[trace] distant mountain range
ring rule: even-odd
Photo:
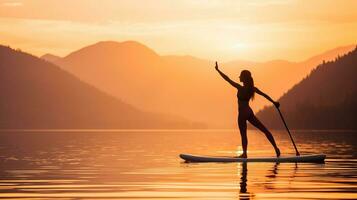
[[[49,62],[55,62],[57,60],[61,59],[61,57],[51,54],[46,54],[42,56],[41,57],[41,58]]]
[[[357,129],[357,67],[357,46],[354,50],[342,56],[338,56],[334,61],[323,62],[306,77],[300,82],[293,87],[278,100],[281,104],[281,109],[285,115],[288,123],[291,128],[300,129]],[[265,108],[257,114],[267,126],[274,128],[282,128],[282,123],[275,109],[271,106]]]
[[[85,82],[81,81],[76,77],[53,64],[26,53],[14,50],[5,46],[0,46],[0,128],[21,128],[25,129],[32,128],[126,128],[192,128],[203,127],[203,125],[172,115],[155,113],[142,111],[116,98],[109,94],[103,92]],[[44,57],[53,61],[57,57],[48,55]]]
[[[93,85],[101,90],[135,106],[142,110],[153,112],[168,113],[181,116],[193,121],[201,121],[212,127],[236,127],[237,108],[235,95],[236,91],[221,79],[213,68],[215,62],[188,56],[161,56],[147,46],[134,41],[119,42],[109,41],[104,41],[80,49],[62,58],[47,55],[42,58],[52,62],[86,82]],[[313,69],[324,60],[328,61],[335,57],[353,49],[354,45],[334,49],[301,62],[291,62],[283,60],[277,60],[265,62],[235,61],[221,64],[221,69],[237,81],[241,69],[250,69],[255,79],[256,86],[276,99],[306,76]],[[258,96],[251,104],[257,110],[270,103]]]

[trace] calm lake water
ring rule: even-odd
[[[8,131],[0,131],[0,199],[147,199],[289,199],[357,199],[357,132],[338,131],[293,131],[298,147],[302,154],[323,153],[327,155],[325,164],[293,163],[199,163],[192,164],[185,163],[177,156],[181,153],[188,153],[206,155],[220,155],[235,156],[241,152],[239,132],[234,131],[90,131],[32,131],[28,132]],[[252,157],[265,156],[273,156],[274,152],[264,135],[251,129],[248,133],[249,137],[248,156]],[[285,131],[273,131],[283,155],[294,155],[293,147]]]

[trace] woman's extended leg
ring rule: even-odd
[[[247,126],[246,119],[241,117],[238,117],[238,123],[241,136],[243,152],[243,154],[238,157],[247,158],[247,147],[248,143],[247,136]]]
[[[256,127],[265,134],[270,143],[272,144],[276,152],[278,158],[280,155],[280,151],[276,144],[276,143],[273,136],[269,130],[253,115],[251,115],[248,119],[249,122]]]

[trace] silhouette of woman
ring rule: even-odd
[[[276,144],[273,136],[269,130],[257,119],[249,105],[249,101],[254,98],[254,94],[256,93],[264,97],[274,104],[277,108],[281,105],[279,103],[272,100],[268,95],[264,93],[254,86],[254,82],[252,77],[250,71],[246,70],[241,71],[240,77],[240,82],[243,82],[243,86],[233,81],[226,75],[221,71],[219,70],[217,62],[216,63],[215,68],[223,78],[239,91],[237,93],[239,112],[238,117],[238,123],[241,136],[243,149],[243,153],[238,157],[243,158],[247,158],[247,147],[248,143],[247,136],[247,120],[253,125],[263,132],[266,136],[269,141],[273,146],[275,150],[277,157],[281,156],[280,155],[280,151]]]

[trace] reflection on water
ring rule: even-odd
[[[247,163],[245,162],[243,163],[241,163],[241,167],[242,171],[241,173],[240,190],[240,199],[249,199],[249,193],[247,191]]]
[[[357,199],[357,133],[351,132],[320,132],[314,131],[294,132],[299,151],[303,154],[312,153],[324,153],[328,155],[325,164],[300,163],[185,163],[177,156],[181,153],[236,156],[241,151],[239,133],[232,131],[134,131],[129,132],[121,131],[105,131],[65,132],[58,131],[32,132],[8,132],[4,131],[0,133],[0,199],[8,199],[152,199],[162,198],[199,199]],[[274,150],[263,135],[254,131],[249,131],[249,137],[248,156],[274,156]],[[274,134],[283,153],[294,155],[294,151],[286,133],[276,131]]]

